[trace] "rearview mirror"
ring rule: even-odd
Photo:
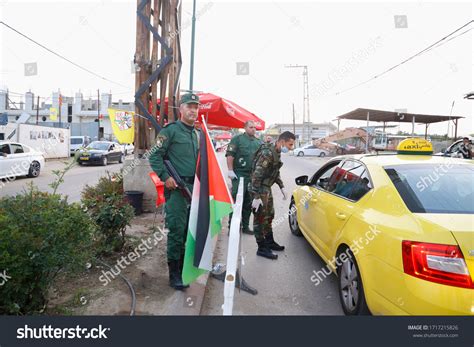
[[[304,176],[300,176],[296,178],[295,179],[295,183],[298,185],[302,186],[307,184],[308,182],[308,176],[306,175],[302,175]]]

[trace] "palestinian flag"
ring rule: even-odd
[[[203,121],[200,134],[200,146],[193,189],[185,252],[183,271],[182,277],[183,283],[188,284],[196,280],[199,276],[212,269],[212,240],[221,230],[221,219],[232,212],[232,199],[216,156],[213,145],[209,136],[205,122]]]

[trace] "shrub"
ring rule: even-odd
[[[107,177],[101,177],[97,185],[93,186],[86,186],[82,193],[82,202],[87,212],[98,228],[97,244],[98,253],[109,253],[112,251],[121,251],[125,243],[125,235],[126,227],[129,226],[134,214],[133,208],[124,198],[122,174],[112,175],[108,174]]]
[[[13,197],[4,197],[0,199],[0,272],[5,271],[9,278],[0,288],[0,313],[7,314],[29,314],[41,312],[45,305],[49,287],[57,275],[61,270],[74,271],[83,268],[85,263],[91,260],[91,247],[95,226],[79,204],[68,204],[67,200],[59,195],[40,192],[31,185],[29,189]]]

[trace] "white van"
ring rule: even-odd
[[[85,147],[91,142],[91,138],[88,136],[71,136],[70,141],[70,152],[71,156],[73,156],[77,150],[78,150]]]

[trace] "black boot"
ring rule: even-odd
[[[184,263],[184,254],[180,259],[179,267],[180,271],[179,272],[181,280],[182,282],[182,274]],[[183,284],[183,288],[189,288],[189,285],[187,284]]]
[[[278,257],[278,255],[273,253],[270,248],[266,245],[265,241],[259,241],[261,242],[257,242],[258,246],[257,255],[260,256],[270,259],[277,259]]]
[[[179,267],[179,261],[175,260],[172,260],[168,262],[169,272],[169,285],[173,288],[177,290],[183,290],[184,288],[181,277]]]
[[[285,247],[280,245],[274,241],[273,234],[274,233],[268,233],[265,237],[265,242],[270,249],[276,251],[282,251],[286,248]]]

